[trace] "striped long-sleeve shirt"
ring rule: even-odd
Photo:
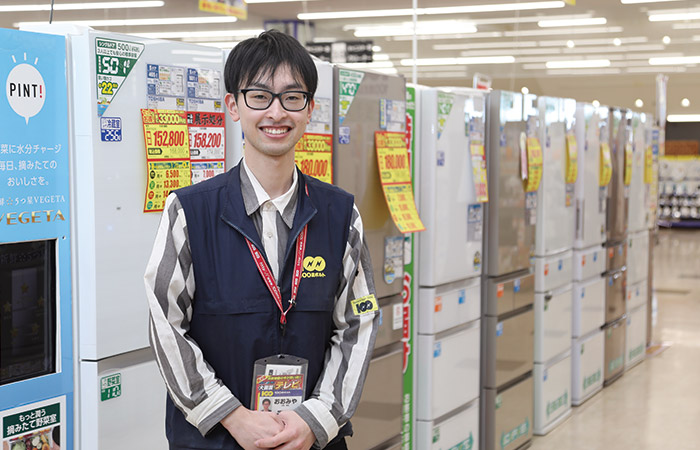
[[[188,334],[196,293],[195,279],[185,213],[175,193],[168,197],[145,276],[146,289],[151,313],[150,336],[157,360],[171,398],[187,419],[204,436],[221,420],[241,404],[206,361],[197,343]],[[312,395],[295,410],[308,424],[316,437],[316,445],[322,448],[333,438],[354,413],[363,387],[378,325],[378,314],[354,315],[352,300],[375,294],[369,253],[363,238],[363,223],[357,207],[353,205],[352,220],[343,258],[343,266],[333,312],[334,331],[325,358],[324,368]],[[290,194],[271,201],[251,172],[243,165],[241,172],[241,190],[247,214],[253,219],[268,256],[277,255],[279,268],[283,263],[283,252],[273,251],[273,247],[285,248],[297,201],[296,176]],[[349,343],[345,336],[354,336]],[[277,214],[268,214],[271,209]]]

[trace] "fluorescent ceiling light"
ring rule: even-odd
[[[680,13],[660,14],[655,14],[649,15],[648,20],[651,22],[674,21],[679,21],[696,20],[700,19],[700,12],[678,12]]]
[[[315,1],[317,0],[247,0],[244,2],[248,4],[267,3],[273,3],[288,2]]]
[[[669,114],[666,120],[669,122],[700,122],[700,114]]]
[[[646,66],[648,67],[628,67],[625,72],[632,73],[663,73],[672,72],[677,73],[682,72],[686,72],[687,69],[684,67],[652,67]]]
[[[398,70],[396,68],[392,67],[390,68],[371,68],[370,70],[381,73],[385,74],[394,75],[398,74]]]
[[[507,37],[530,36],[564,35],[579,34],[590,34],[613,33],[619,33],[623,31],[623,27],[599,27],[595,28],[576,28],[563,30],[559,29],[528,30],[507,31],[502,34]]]
[[[681,65],[696,64],[700,64],[700,56],[684,56],[682,57],[661,57],[649,58],[649,65]]]
[[[382,69],[395,68],[394,64],[390,61],[376,61],[378,62],[360,63],[339,63],[342,65],[349,68],[368,69]]]
[[[75,10],[98,9],[112,9],[135,8],[162,7],[165,1],[159,0],[157,1],[133,1],[111,2],[66,3],[64,4],[59,3],[54,5],[54,10]],[[45,4],[15,5],[0,5],[0,12],[18,12],[41,11],[51,11],[51,5],[48,3]]]
[[[538,26],[543,28],[552,27],[559,27],[580,26],[603,25],[607,23],[607,19],[603,17],[599,18],[571,19],[562,19],[550,20],[552,19],[542,20],[538,21]]]
[[[502,32],[475,32],[477,33],[465,34],[451,34],[429,35],[420,35],[416,36],[417,40],[434,40],[453,39],[484,38],[496,38],[504,36]],[[409,36],[403,36],[387,37],[388,40],[399,41],[409,41],[413,39],[413,35]]]
[[[461,33],[476,33],[477,29],[471,23],[459,21],[440,21],[436,22],[428,22],[418,23],[415,32],[416,35],[426,35],[447,34],[452,33],[456,34]],[[400,25],[390,26],[381,25],[375,26],[369,26],[355,29],[354,34],[357,37],[375,37],[398,36],[413,36],[414,32],[413,24],[408,22]]]
[[[460,50],[483,49],[492,49],[503,48],[507,49],[516,48],[528,48],[537,47],[537,41],[509,41],[507,42],[491,42],[477,43],[455,44],[436,44],[432,46],[433,50]]]
[[[375,53],[381,52],[382,50],[382,48],[381,47],[377,45],[373,45],[372,50]]]
[[[634,4],[651,3],[666,2],[681,1],[683,0],[620,0],[622,4]]]
[[[556,75],[557,76],[567,75],[576,76],[585,76],[590,75],[594,76],[603,75],[613,75],[622,73],[622,69],[612,68],[602,69],[589,70],[585,69],[581,70],[547,70],[546,74],[550,76]]]
[[[542,1],[538,2],[507,3],[497,4],[489,4],[449,7],[416,8],[416,15],[462,14],[487,12],[514,11],[544,9],[561,8],[565,6],[565,1]],[[301,13],[296,16],[300,20],[346,19],[351,18],[376,17],[386,17],[409,16],[413,15],[414,10],[409,8],[403,9],[366,10],[354,11],[321,12],[311,13]]]
[[[473,50],[464,51],[460,52],[460,56],[468,57],[485,56],[505,56],[510,55],[514,56],[527,55],[548,55],[561,53],[561,49],[541,48],[527,48],[523,49],[495,49]]]
[[[542,63],[551,62],[560,62],[583,61],[606,59],[610,61],[624,61],[626,56],[620,55],[586,55],[586,57],[580,56],[565,55],[559,56],[541,55],[543,56],[519,57],[517,59],[518,63],[523,63],[522,68],[528,70],[533,70],[544,69],[547,67]],[[527,63],[540,63],[538,64],[525,64]]]
[[[389,54],[373,53],[373,61],[389,61],[390,59]]]
[[[689,29],[700,29],[700,23],[695,22],[697,23],[676,23],[672,24],[672,28],[676,30]]]
[[[468,22],[476,26],[481,25],[507,24],[522,23],[533,23],[541,21],[544,16],[540,15],[535,16],[519,17],[506,17],[482,19],[469,18]],[[353,30],[358,28],[372,26],[394,26],[398,24],[395,22],[381,24],[379,23],[348,23],[341,28],[345,31]],[[584,19],[589,18],[593,15],[589,12],[588,14],[565,15],[545,16],[549,19],[554,20],[563,20]]]
[[[198,45],[213,47],[223,49],[230,49],[232,48],[240,42],[232,42],[228,41],[230,42],[197,42],[197,46]]]
[[[548,69],[558,69],[581,68],[596,68],[609,67],[611,63],[609,59],[598,59],[596,60],[581,60],[559,61],[550,61],[545,64]]]
[[[178,31],[160,32],[138,33],[134,33],[135,36],[157,39],[186,38],[204,38],[227,37],[251,37],[256,36],[265,30],[260,29],[244,29],[240,30],[228,30],[206,31],[194,31],[188,32]]]
[[[576,46],[597,45],[609,45],[612,41],[608,38],[600,38],[596,39],[576,39]],[[567,40],[547,40],[545,41],[539,41],[539,46],[544,47],[565,47]],[[648,37],[624,37],[620,38],[621,44],[629,44],[644,43],[648,42]]]
[[[515,62],[515,58],[512,56],[486,56],[484,57],[469,57],[447,58],[425,58],[416,60],[416,65],[421,66],[466,65],[493,64],[506,64]],[[400,63],[403,66],[414,66],[414,59],[402,59]]]
[[[237,18],[230,16],[201,16],[197,17],[163,18],[127,19],[95,20],[56,21],[52,23],[72,24],[99,27],[137,26],[144,25],[168,25],[191,24],[216,23],[229,23],[236,22]],[[39,21],[37,22],[18,22],[13,24],[16,28],[38,25],[44,25],[47,21]]]
[[[662,51],[666,48],[661,44],[646,44],[644,45],[614,46],[604,47],[593,47],[595,46],[586,47],[566,48],[562,49],[564,54],[606,53],[615,53],[647,51]],[[549,49],[541,49],[544,50],[551,50]]]

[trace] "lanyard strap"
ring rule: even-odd
[[[308,225],[305,225],[297,239],[296,244],[296,251],[294,269],[291,290],[291,297],[289,301],[289,305],[286,310],[283,308],[281,292],[267,263],[258,249],[246,238],[246,241],[259,272],[279,309],[281,313],[280,323],[283,327],[286,323],[286,315],[295,304],[302,273]]]

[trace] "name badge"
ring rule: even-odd
[[[306,359],[290,355],[281,354],[260,359],[255,362],[251,406],[252,410],[277,413],[287,410],[293,410],[304,401],[308,364]]]

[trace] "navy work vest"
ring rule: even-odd
[[[290,297],[296,238],[308,222],[308,231],[305,255],[323,258],[326,267],[321,271],[305,271],[299,287],[296,306],[288,313],[286,333],[283,338],[280,327],[280,312],[257,268],[246,242],[246,237],[265,255],[264,248],[253,221],[246,213],[241,190],[239,164],[225,174],[176,192],[185,213],[195,276],[195,291],[189,335],[200,347],[206,360],[219,378],[246,407],[250,408],[254,361],[280,353],[303,357],[309,361],[306,389],[306,399],[312,394],[323,369],[325,355],[334,328],[332,314],[343,270],[343,258],[352,217],[353,197],[344,191],[298,172],[298,203],[286,250],[284,264],[280,269],[279,285],[285,308]],[[201,449],[241,449],[220,423],[204,437],[167,398],[166,433],[171,445]],[[353,431],[348,424],[340,430],[339,437],[350,435]]]

